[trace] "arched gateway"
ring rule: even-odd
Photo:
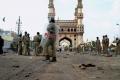
[[[76,8],[75,9],[75,19],[71,20],[56,20],[56,25],[58,25],[60,27],[59,32],[58,39],[57,39],[59,43],[60,44],[58,45],[63,44],[59,42],[61,42],[65,43],[65,41],[68,45],[69,43],[71,47],[75,48],[79,45],[83,44],[83,38],[84,30],[84,26],[82,22],[83,20],[83,14],[82,9],[83,7],[82,0],[78,0],[78,3]],[[48,18],[55,17],[55,10],[53,0],[49,0],[49,6],[48,4],[49,8],[48,6],[49,9]]]
[[[66,37],[64,37],[60,39],[59,42],[60,47],[61,46],[65,46],[72,47],[72,40]]]

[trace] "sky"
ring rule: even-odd
[[[9,30],[16,31],[17,29],[16,21],[17,21],[19,16],[21,16],[22,23],[21,28],[22,32],[26,31],[30,33],[31,36],[33,36],[37,33],[36,32],[44,33],[46,31],[46,27],[48,23],[48,0],[0,0],[0,28],[4,29],[5,30]],[[84,41],[89,40],[87,41],[96,40],[97,35],[101,40],[103,35],[107,34],[111,41],[115,38],[114,37],[120,36],[120,26],[115,25],[118,24],[120,24],[120,0],[83,0],[83,9],[84,17],[83,22],[85,29],[84,37]],[[55,3],[56,19],[59,17],[59,19],[71,20],[75,18],[74,17],[75,8],[77,5],[77,0],[55,0],[54,5]],[[2,20],[3,17],[6,17],[6,21],[4,23]]]

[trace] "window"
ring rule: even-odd
[[[63,32],[63,29],[60,30]]]
[[[74,29],[74,32],[76,32],[76,29]]]
[[[71,32],[73,32],[73,29],[71,29]]]
[[[71,29],[68,29],[68,33],[70,30]]]

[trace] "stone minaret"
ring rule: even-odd
[[[77,37],[78,39],[77,44],[83,44],[83,40],[84,26],[82,22],[83,20],[83,12],[82,11],[83,7],[82,0],[78,0],[78,2],[77,6],[75,10],[75,19],[77,22],[77,29],[78,35],[77,33],[78,36]],[[77,47],[77,46],[76,45],[76,47]]]
[[[55,17],[55,11],[54,4],[54,0],[49,0],[48,9],[49,7],[48,19],[52,17],[56,18]]]

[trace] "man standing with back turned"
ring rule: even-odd
[[[0,35],[0,54],[3,54],[3,48],[4,44],[4,40]]]
[[[22,55],[22,34],[20,34],[18,38],[18,55]]]
[[[34,47],[35,51],[35,56],[39,56],[37,55],[41,52],[39,52],[39,48],[42,36],[41,38],[41,36],[39,32],[38,31],[36,36],[34,36],[34,43],[35,49]]]
[[[99,37],[97,37],[96,44],[96,48],[97,54],[100,54],[101,52],[101,43]]]
[[[52,62],[56,62],[56,47],[55,49],[56,45],[55,47],[56,42],[56,38],[57,34],[56,36],[57,32],[57,27],[56,27],[54,18],[51,18],[49,22],[49,24],[47,28],[48,36],[47,42],[46,43],[46,47],[45,45],[46,49],[46,61],[47,59],[48,61],[49,59],[51,63]],[[49,47],[51,46],[52,52],[52,56],[51,54],[50,56]],[[52,60],[50,60],[50,57],[51,56],[52,58]]]

